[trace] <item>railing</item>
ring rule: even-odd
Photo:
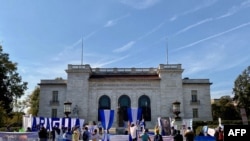
[[[181,69],[181,64],[160,64],[160,69]]]
[[[68,82],[65,80],[59,80],[53,79],[55,80],[41,80],[41,83],[45,83],[56,84],[66,84]]]
[[[57,105],[58,106],[60,104],[58,100],[51,100],[50,103],[51,107],[53,105]]]
[[[157,68],[92,68],[92,72],[95,73],[124,73],[139,74],[156,74],[157,70]]]
[[[200,105],[200,100],[191,100],[190,103],[192,105]]]
[[[89,68],[89,65],[70,65],[72,64],[68,65],[68,69],[84,69]]]
[[[156,74],[159,69],[168,70],[181,70],[181,64],[160,64],[159,68],[91,68],[90,65],[70,65],[72,64],[68,65],[68,70],[76,71],[79,70],[87,70],[92,72],[93,73],[123,73],[140,74]]]

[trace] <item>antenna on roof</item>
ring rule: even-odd
[[[83,65],[83,37],[82,39],[82,44],[81,57],[81,65]]]
[[[168,38],[166,36],[166,61],[168,65]]]

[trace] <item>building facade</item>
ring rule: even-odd
[[[213,84],[207,79],[196,79],[182,78],[182,72],[185,71],[181,68],[181,64],[161,64],[156,68],[91,68],[91,66],[87,64],[88,65],[69,65],[66,71],[67,75],[67,80],[59,78],[52,80],[43,80],[39,83],[40,87],[39,116],[48,117],[64,117],[64,102],[69,101],[72,103],[72,112],[69,117],[76,117],[85,119],[86,122],[91,121],[96,121],[100,120],[98,112],[99,109],[111,109],[115,110],[114,127],[118,127],[118,117],[122,118],[122,122],[128,120],[126,109],[130,107],[138,107],[142,109],[142,117],[146,122],[148,127],[154,127],[157,122],[157,117],[174,117],[173,110],[173,103],[177,101],[180,102],[180,118],[191,118],[195,121],[196,120],[207,121],[212,120],[211,107],[210,85]]]

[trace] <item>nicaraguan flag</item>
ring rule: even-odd
[[[141,108],[128,108],[127,113],[128,111],[128,116],[130,123],[134,122],[135,124],[139,119],[140,121],[141,115],[142,117],[142,112]]]
[[[104,132],[104,138],[101,140],[105,141],[109,141],[109,136],[107,132],[107,130],[109,130],[112,126],[114,118],[114,110],[99,110],[99,113],[101,117],[101,122],[103,127],[105,131]]]
[[[127,111],[128,116],[130,124],[131,123],[133,122],[134,124],[138,121],[139,121],[142,115],[142,111],[141,108],[128,108]],[[130,134],[129,137],[129,141],[132,141],[132,138]]]

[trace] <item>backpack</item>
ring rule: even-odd
[[[88,135],[87,131],[84,131],[84,132],[82,136],[83,140],[87,140],[88,139]]]

